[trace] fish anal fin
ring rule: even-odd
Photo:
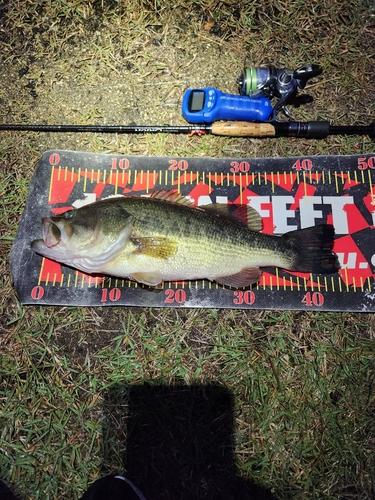
[[[136,254],[141,254],[156,258],[163,259],[167,259],[171,257],[176,253],[178,246],[177,241],[172,240],[168,238],[162,237],[156,236],[158,237],[135,237],[131,238],[132,242],[136,245],[137,249],[133,252]]]
[[[217,215],[228,219],[232,222],[236,223],[244,227],[246,227],[254,231],[260,232],[263,226],[261,217],[255,209],[247,205],[213,203],[211,204],[200,206],[199,208],[209,213]]]
[[[240,288],[247,287],[259,281],[261,277],[262,273],[258,266],[253,268],[244,268],[239,272],[235,274],[226,276],[215,277],[214,281],[225,286],[228,286],[236,288]]]
[[[173,190],[167,190],[153,191],[150,197],[151,198],[167,201],[169,202],[187,206],[194,206],[194,202],[191,199],[184,196],[176,190],[171,189]]]
[[[161,274],[157,271],[153,272],[145,272],[133,273],[131,277],[130,278],[140,283],[142,283],[149,286],[155,286],[159,284],[163,281],[162,278]]]

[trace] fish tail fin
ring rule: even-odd
[[[292,249],[293,255],[293,261],[291,271],[302,272],[306,272],[320,274],[329,274],[337,272],[340,266],[337,256],[333,251],[334,239],[334,227],[329,224],[324,224],[285,233],[284,237],[288,246]]]

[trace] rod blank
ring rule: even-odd
[[[81,133],[109,133],[130,134],[149,133],[194,134],[200,135],[206,133],[217,135],[237,137],[277,137],[284,136],[322,139],[332,135],[366,135],[375,140],[375,122],[368,125],[333,126],[327,121],[293,122],[292,121],[277,121],[260,123],[242,121],[216,122],[208,124],[174,126],[166,125],[158,126],[116,125],[67,125],[29,124],[0,124],[0,130],[15,131],[56,132],[64,133],[68,132]]]

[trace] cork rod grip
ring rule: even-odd
[[[275,137],[276,133],[275,129],[273,125],[269,123],[263,123],[241,122],[234,121],[232,122],[214,122],[212,125],[212,134],[216,135],[227,136],[250,137]]]

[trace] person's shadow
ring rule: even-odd
[[[170,386],[145,384],[127,387],[119,384],[107,394],[104,405],[105,415],[103,426],[103,475],[125,470],[126,476],[134,482],[149,500],[198,500],[202,499],[225,500],[251,500],[255,499],[270,500],[275,498],[269,491],[242,478],[237,475],[234,459],[234,407],[233,396],[226,388],[216,385],[180,385]]]

